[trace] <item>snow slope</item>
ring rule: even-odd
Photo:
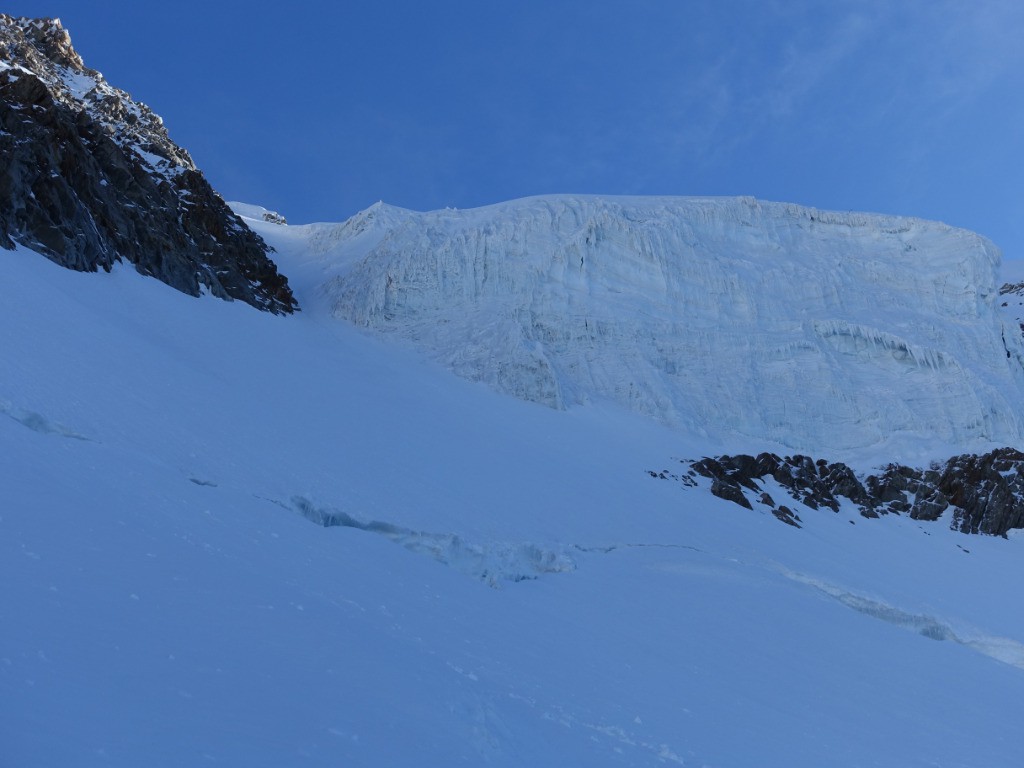
[[[331,318],[312,292],[326,266],[301,243],[318,242],[327,253],[338,227],[280,228],[279,259],[307,312],[276,318],[242,305],[188,297],[121,267],[109,275],[71,273],[24,249],[3,256],[9,290],[0,309],[0,764],[14,766],[346,765],[641,766],[1020,766],[1024,745],[1011,724],[1024,692],[1024,617],[1013,608],[1013,586],[1024,577],[1023,538],[963,537],[936,525],[801,509],[802,531],[694,490],[649,478],[647,471],[715,445],[604,404],[561,411],[503,396],[458,378],[399,345],[384,345]]]
[[[713,437],[770,440],[792,449],[845,455],[914,454],[923,443],[941,450],[1021,443],[1023,425],[1017,405],[1024,396],[1020,333],[998,313],[998,249],[979,235],[933,222],[879,215],[828,212],[743,198],[608,198],[558,196],[525,199],[474,210],[418,213],[378,204],[341,224],[283,228],[251,222],[280,251],[303,254],[312,263],[304,278],[327,297],[337,317],[410,342],[456,373],[505,393],[558,408],[608,400],[691,433]]]

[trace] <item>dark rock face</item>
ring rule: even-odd
[[[963,532],[1004,534],[1010,529],[1024,528],[1024,453],[1010,448],[1005,448],[983,456],[964,455],[950,459],[938,482],[938,488],[955,508],[953,526]]]
[[[1024,332],[1024,283],[1006,283],[1001,286],[999,292],[1003,299],[1001,303],[1002,307],[1008,308],[1011,314],[1016,320],[1021,331]]]
[[[99,73],[85,67],[59,20],[16,19],[0,13],[0,246],[10,249],[17,243],[41,252],[60,265],[82,271],[109,270],[119,259],[132,263],[140,273],[152,276],[190,295],[200,295],[203,288],[221,298],[242,300],[261,310],[287,314],[298,308],[286,280],[267,256],[268,246],[225,205],[184,151],[170,140],[160,118],[126,93],[110,86]]]
[[[864,517],[875,518],[885,514],[905,514],[914,519],[935,520],[952,507],[951,527],[964,533],[980,533],[1005,536],[1010,529],[1024,528],[1024,453],[1011,448],[1002,448],[983,455],[964,454],[924,470],[891,463],[879,473],[860,479],[847,465],[798,455],[782,458],[774,454],[723,456],[687,462],[689,469],[679,476],[666,471],[648,473],[653,477],[679,480],[691,487],[698,475],[711,480],[710,490],[715,495],[753,510],[753,502],[768,507],[779,520],[798,527],[801,520],[791,508],[779,504],[762,488],[765,479],[770,477],[786,490],[793,500],[811,509],[826,508],[838,513],[843,497],[853,503]]]

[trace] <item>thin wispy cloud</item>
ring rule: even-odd
[[[939,42],[936,47],[941,55],[929,60],[923,69],[934,98],[952,103],[953,108],[970,99],[1007,74],[1021,76],[1021,68],[1024,63],[1024,47],[1020,44],[1024,36],[1024,6],[1018,2],[1002,2],[995,0],[988,2],[966,4],[945,0],[936,4],[939,12],[932,20],[932,32]]]
[[[1009,78],[1024,80],[1024,5],[1014,0],[992,0],[969,4],[954,0],[896,3],[857,2],[765,4],[755,26],[736,23],[711,59],[687,62],[665,86],[667,110],[655,111],[645,127],[670,164],[710,167],[727,162],[734,153],[798,134],[844,137],[848,143],[862,139],[884,143],[883,134],[892,134],[894,142],[913,141],[912,153],[925,154],[949,121],[963,117],[987,91]],[[722,35],[722,29],[712,24],[708,31]]]
[[[821,92],[829,89],[837,69],[856,59],[870,42],[873,26],[870,19],[860,11],[796,14],[790,6],[778,5],[774,12],[778,35],[764,34],[756,27],[730,31],[730,38],[722,40],[713,59],[693,62],[668,82],[670,110],[659,113],[661,120],[652,124],[652,132],[673,162],[708,166],[724,160],[741,147],[757,140],[764,132],[789,121],[807,120],[809,106]]]
[[[855,13],[841,18],[833,25],[821,30],[816,27],[803,30],[803,40],[794,40],[787,44],[784,58],[777,66],[765,68],[766,88],[764,94],[751,94],[752,109],[764,115],[764,119],[786,117],[794,114],[804,106],[804,102],[819,88],[827,88],[836,68],[862,50],[872,31],[872,26],[865,16]]]

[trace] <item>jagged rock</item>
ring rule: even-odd
[[[950,459],[938,480],[938,487],[955,507],[952,526],[965,533],[1005,534],[1008,530],[1024,527],[1024,453],[1011,448],[1003,448],[982,456],[962,455]]]
[[[711,493],[753,510],[745,491],[752,491],[757,502],[770,508],[774,515],[788,524],[797,525],[801,520],[790,508],[778,504],[762,487],[763,480],[769,476],[786,489],[793,499],[812,509],[827,508],[839,512],[841,497],[855,503],[863,517],[875,518],[883,514],[907,514],[913,519],[935,521],[952,506],[951,528],[963,532],[1006,536],[1008,530],[1024,527],[1024,453],[1012,448],[1002,448],[980,456],[969,454],[953,457],[941,467],[934,466],[924,470],[891,463],[879,474],[867,476],[862,482],[847,465],[799,455],[783,458],[772,454],[723,456],[691,462],[692,470],[711,480]]]
[[[880,475],[873,475],[866,478],[865,484],[869,491],[871,506],[880,513],[909,514],[913,519],[936,520],[949,506],[949,501],[936,484],[940,476],[933,470],[926,471],[901,465],[889,464]]]
[[[735,483],[716,478],[712,480],[711,488],[711,492],[718,497],[731,501],[752,510],[751,505],[742,491]]]
[[[761,502],[774,508],[775,504],[769,495],[763,492],[759,483],[765,477],[770,476],[781,485],[789,490],[794,499],[813,509],[823,506],[838,512],[840,505],[837,496],[843,496],[859,504],[868,503],[868,493],[850,468],[840,463],[831,464],[823,460],[815,461],[809,457],[800,455],[782,458],[774,454],[763,453],[755,457],[742,455],[707,458],[692,463],[692,468],[718,485],[717,495],[734,501],[738,493],[746,500],[743,488],[762,494]]]
[[[775,517],[781,521],[797,528],[801,528],[800,519],[790,508],[784,505],[781,505],[772,510]]]
[[[199,296],[204,288],[220,298],[242,300],[260,309],[280,314],[298,309],[287,282],[267,255],[269,247],[229,209],[195,166],[187,152],[171,141],[161,119],[143,104],[133,101],[128,94],[109,85],[99,73],[85,67],[59,20],[14,18],[0,13],[0,197],[0,246],[10,249],[17,243],[42,253],[57,263],[79,271],[109,270],[119,259],[133,264],[140,273],[152,276],[186,293]]]

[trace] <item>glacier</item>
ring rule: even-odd
[[[698,456],[710,443],[621,408],[549,409],[460,379],[414,350],[381,342],[337,320],[306,290],[324,277],[318,258],[298,249],[309,233],[280,227],[278,257],[285,272],[307,274],[298,294],[307,310],[290,318],[177,292],[120,264],[110,274],[74,273],[22,248],[5,255],[5,273],[16,287],[0,306],[0,761],[19,766],[341,765],[648,766],[1021,766],[1024,744],[1008,723],[1024,695],[1024,614],[1012,609],[1014,587],[1024,576],[1023,535],[970,537],[904,516],[865,521],[851,503],[835,512],[798,507],[804,528],[781,525],[772,515],[650,479],[646,471],[674,453]]]
[[[692,434],[740,443],[756,440],[836,456],[916,454],[922,444],[969,449],[1020,443],[1023,426],[1018,407],[1024,393],[1021,335],[1015,322],[999,311],[998,277],[1001,255],[996,245],[977,234],[935,222],[876,214],[832,212],[750,198],[602,197],[564,195],[529,198],[476,209],[415,212],[379,203],[341,223],[283,227],[264,222],[256,209],[234,208],[277,250],[301,255],[289,272],[329,306],[334,317],[412,345],[458,375],[510,395],[560,409],[607,402]]]

